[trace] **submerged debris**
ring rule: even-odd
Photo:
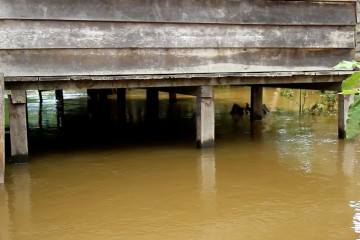
[[[235,103],[234,103],[232,108],[229,114],[234,115],[241,115],[239,116],[245,115],[249,115],[251,112],[251,107],[247,102],[245,108]],[[270,111],[264,103],[262,106],[263,113],[266,115],[271,113],[270,112]]]

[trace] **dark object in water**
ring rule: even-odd
[[[245,113],[247,115],[251,113],[251,106],[247,103],[246,102]]]
[[[265,115],[270,114],[270,110],[267,108],[265,104],[262,105],[263,112]]]
[[[238,104],[234,103],[232,109],[230,113],[232,115],[236,114],[239,115],[244,115],[244,108],[240,107]]]

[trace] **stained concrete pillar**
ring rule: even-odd
[[[175,92],[169,92],[169,102],[172,103],[176,103],[177,101],[177,97]]]
[[[9,100],[9,107],[10,129],[11,156],[11,162],[15,163],[20,164],[28,163],[28,150],[27,127],[27,123],[26,100],[26,90],[12,90]]]
[[[0,73],[0,184],[3,183],[4,183],[5,165],[5,121],[4,94],[4,77],[3,73]]]
[[[118,88],[116,92],[117,94],[117,105],[118,119],[123,122],[126,121],[126,89],[124,88]]]
[[[64,98],[63,97],[63,90],[55,90],[55,96],[56,100],[61,101],[59,102],[63,102]]]
[[[354,101],[354,94],[345,95],[339,94],[338,97],[338,137],[341,139],[345,139],[346,137],[346,124],[348,117],[348,113],[349,107]]]
[[[197,141],[197,148],[213,148],[215,139],[215,125],[214,102],[214,97],[213,90],[212,86],[199,86],[197,93],[196,121]]]
[[[150,88],[146,90],[146,114],[148,119],[150,120],[154,120],[158,119],[159,113],[159,101],[158,92],[156,89],[152,89]]]
[[[263,112],[262,102],[263,94],[263,87],[255,86],[251,86],[251,113],[250,117],[252,121],[261,120],[262,120]]]

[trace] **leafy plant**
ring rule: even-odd
[[[342,81],[342,91],[340,94],[346,95],[351,94],[356,94],[354,97],[354,103],[349,106],[348,117],[346,128],[346,137],[351,139],[357,137],[360,132],[360,97],[358,94],[360,93],[360,89],[356,88],[360,79],[360,72],[355,71],[351,76]],[[354,70],[360,70],[360,63],[356,61],[342,61],[334,67],[335,70],[339,69]]]
[[[299,108],[299,112],[300,114],[304,112],[305,112],[305,106],[306,100],[308,97],[308,93],[305,89],[303,93],[301,89],[300,90],[299,98],[297,101],[296,98],[294,96],[294,90],[292,89],[285,89],[280,92],[280,96],[284,97],[290,100],[292,100],[297,104]]]

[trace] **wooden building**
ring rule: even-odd
[[[10,119],[11,154],[15,162],[27,162],[26,103],[26,90],[63,89],[139,88],[160,89],[197,95],[197,141],[199,147],[212,147],[214,142],[214,110],[212,85],[245,85],[252,86],[253,119],[261,119],[262,86],[275,86],[339,90],[341,81],[349,72],[333,71],[332,67],[342,60],[352,60],[355,54],[356,0],[321,0],[299,1],[264,0],[93,0],[0,0],[0,72],[4,73],[3,89],[11,90]],[[344,137],[343,100],[340,100],[339,136]],[[3,181],[4,157],[0,158],[0,182]],[[2,135],[0,152],[4,152]]]

